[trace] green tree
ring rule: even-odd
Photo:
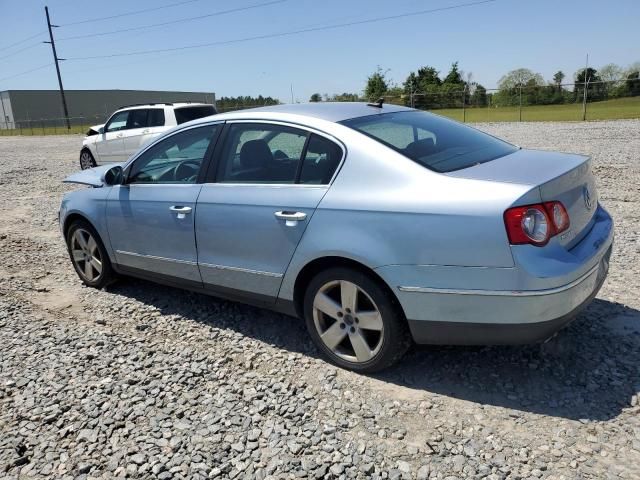
[[[499,80],[498,85],[500,90],[507,90],[521,87],[527,85],[544,85],[544,80],[542,75],[525,68],[521,68],[511,71],[506,74]]]
[[[544,85],[544,80],[542,75],[525,68],[520,68],[511,71],[504,75],[498,82],[499,91],[492,99],[496,105],[516,105],[520,103],[521,94],[523,105],[530,101],[534,101],[537,88]]]
[[[475,84],[471,92],[470,99],[470,104],[474,106],[487,106],[487,94],[486,89],[483,85],[479,84]]]
[[[640,96],[640,71],[636,71],[628,74],[626,81],[626,87],[627,95],[632,96]]]
[[[574,93],[576,101],[582,101],[586,84],[587,90],[587,97],[589,101],[602,100],[606,97],[606,91],[603,84],[597,82],[601,82],[601,79],[596,69],[589,67],[585,69],[578,70],[575,75],[575,82]]]
[[[322,97],[320,93],[316,93],[312,94],[309,101],[312,102],[318,102],[322,101]]]
[[[598,74],[602,81],[605,82],[602,87],[607,97],[615,92],[616,92],[617,88],[621,85],[624,78],[623,71],[621,67],[613,63],[610,63],[605,65],[598,70]]]
[[[387,93],[389,87],[386,75],[387,71],[383,71],[379,65],[376,71],[368,77],[364,93],[365,99],[369,101],[376,101]]]
[[[413,72],[410,73],[404,83],[404,92],[407,97],[408,103],[410,103],[410,95],[415,94],[413,99],[415,108],[428,108],[436,102],[439,94],[439,89],[442,84],[439,73],[435,68],[429,66],[425,66],[418,69],[417,73]]]
[[[454,84],[461,85],[464,83],[462,73],[458,68],[458,62],[454,62],[451,67],[449,72],[442,83],[449,84]]]
[[[355,102],[360,101],[360,97],[358,94],[354,93],[349,93],[345,92],[340,94],[335,94],[329,98],[329,101],[352,102]]]
[[[389,87],[386,93],[387,99],[386,97],[385,102],[394,104],[405,105],[405,100],[404,89],[400,86],[394,85]]]
[[[554,84],[556,85],[558,94],[561,94],[562,90],[562,83],[565,77],[565,73],[560,70],[554,74],[553,79]]]
[[[268,105],[276,105],[280,103],[278,99],[270,97],[264,97],[260,95],[257,97],[246,96],[230,97],[223,96],[216,100],[216,108],[221,112]]]

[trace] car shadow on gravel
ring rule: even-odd
[[[622,409],[629,406],[633,395],[640,391],[640,311],[610,301],[596,300],[567,327],[546,343],[537,345],[478,347],[417,347],[405,357],[400,365],[378,375],[379,379],[409,388],[443,395],[482,404],[576,420],[606,420],[618,416]]]
[[[418,391],[461,399],[476,403],[509,408],[512,416],[518,411],[536,413],[577,420],[606,420],[617,416],[640,388],[640,311],[612,302],[596,299],[574,322],[545,344],[521,346],[466,347],[415,346],[395,367],[371,376],[385,382]],[[138,280],[126,280],[111,287],[110,291],[132,298],[156,308],[164,315],[177,315],[212,327],[229,329],[287,351],[318,358],[319,354],[309,339],[303,321],[266,310]]]

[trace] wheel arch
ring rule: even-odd
[[[80,151],[80,155],[78,156],[81,156],[84,151],[88,152],[92,157],[94,160],[95,162],[96,158],[96,154],[89,145],[83,145]]]
[[[306,290],[312,278],[320,272],[327,269],[337,267],[345,267],[353,269],[367,275],[377,283],[389,293],[391,298],[401,314],[406,319],[403,308],[399,301],[398,297],[384,279],[371,268],[360,262],[350,258],[338,256],[326,256],[313,259],[309,262],[299,271],[294,284],[293,295],[295,311],[300,318],[304,318],[304,298]]]
[[[99,231],[93,223],[84,215],[80,213],[76,212],[72,212],[65,217],[62,229],[65,240],[67,236],[69,228],[74,221],[81,220],[86,222],[95,230],[98,235],[100,235]]]

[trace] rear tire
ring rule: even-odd
[[[87,221],[81,220],[75,220],[68,229],[66,235],[66,242],[70,258],[76,272],[84,284],[91,287],[100,289],[112,283],[116,278],[116,274],[113,269],[105,248],[98,234],[92,226]]]
[[[330,362],[340,367],[363,373],[375,372],[389,367],[398,361],[406,352],[412,343],[407,324],[403,314],[392,293],[375,279],[358,270],[342,267],[334,267],[319,273],[310,282],[304,295],[304,314],[307,328],[312,339],[318,348]]]
[[[81,169],[83,170],[91,168],[96,167],[97,165],[94,158],[92,154],[89,150],[85,148],[81,151],[80,156],[80,160],[79,158]]]

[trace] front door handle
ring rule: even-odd
[[[277,219],[285,220],[286,226],[296,226],[299,221],[303,221],[307,218],[307,214],[303,212],[285,211],[276,211],[274,214]]]
[[[122,133],[120,133],[115,136],[118,138],[122,138],[124,134]]]
[[[168,209],[172,212],[177,213],[177,218],[180,219],[184,219],[186,215],[186,214],[190,214],[192,212],[192,208],[191,207],[183,206],[172,206]]]

